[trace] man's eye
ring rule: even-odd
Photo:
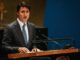
[[[26,11],[21,11],[23,13]]]
[[[26,11],[27,14],[29,11]]]

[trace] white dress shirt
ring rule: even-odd
[[[25,27],[27,38],[27,43],[29,40],[29,36],[27,23],[23,23],[23,22],[18,19],[20,18],[17,18],[17,20],[20,26],[22,32],[23,25],[26,24]]]

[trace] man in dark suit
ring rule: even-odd
[[[37,50],[37,52],[41,51],[41,49],[36,47],[38,46],[34,43],[33,42],[35,39],[36,38],[35,31],[36,26],[33,24],[29,22],[28,22],[30,15],[30,6],[28,5],[24,2],[23,2],[21,3],[17,6],[17,12],[16,10],[17,16],[17,20],[8,25],[4,31],[4,34],[2,42],[2,47],[4,51],[5,49],[5,52],[9,53],[13,53],[17,52],[22,53],[27,53],[36,52]],[[23,26],[25,25],[24,29],[25,31],[25,33],[23,33]],[[45,42],[44,45],[46,46]],[[23,35],[25,34],[26,32],[26,35]],[[24,37],[26,36],[27,38]]]

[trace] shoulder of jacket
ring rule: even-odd
[[[13,27],[16,23],[16,21],[14,21],[6,26],[10,27]]]
[[[41,27],[31,22],[28,22],[28,24],[36,28],[41,28]]]

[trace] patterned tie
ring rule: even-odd
[[[25,43],[27,46],[27,36],[25,28],[26,24],[24,24],[22,28],[23,35],[24,37]]]

